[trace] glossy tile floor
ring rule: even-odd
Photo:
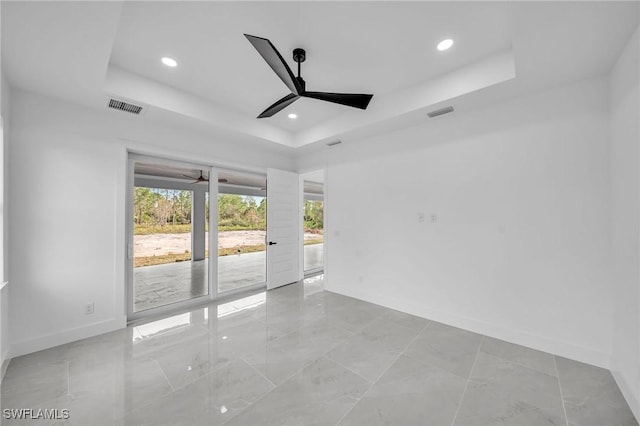
[[[134,268],[134,284],[135,312],[139,312],[144,310],[187,300],[208,294],[207,280],[208,260],[179,262]],[[223,256],[218,259],[218,283],[220,292],[239,289],[250,285],[266,282],[266,251],[239,255]],[[323,269],[323,244],[304,245],[304,271],[319,270]]]
[[[637,424],[608,371],[324,291],[321,275],[300,283],[218,305],[210,306],[11,360],[2,386],[2,408],[69,409],[70,420],[58,424],[89,425],[211,425],[307,425],[311,424],[372,425],[633,425]],[[31,422],[4,420],[3,424],[25,425]],[[48,424],[38,419],[32,424]]]

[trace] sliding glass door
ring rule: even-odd
[[[177,310],[215,299],[219,296],[266,286],[267,280],[267,175],[224,169],[134,154],[130,154],[129,167],[130,180],[128,235],[128,255],[129,265],[127,279],[128,316],[130,320]],[[293,265],[297,280],[298,256],[293,256],[299,241],[296,231],[291,241],[281,238],[277,250],[288,250],[284,260]],[[293,206],[295,214],[284,222],[295,221],[294,231],[299,228],[297,203],[279,201],[281,205]],[[283,263],[279,262],[271,271],[281,271]],[[272,223],[283,223],[282,217]]]
[[[188,165],[167,160],[142,158],[133,162],[133,184],[131,201],[130,254],[131,261],[129,313],[131,317],[139,317],[150,311],[156,311],[165,307],[210,296],[207,248],[207,224],[208,168]]]

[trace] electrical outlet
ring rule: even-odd
[[[93,314],[94,312],[95,307],[94,302],[92,302],[85,305],[84,313],[88,315],[89,314]]]
[[[434,223],[438,222],[438,215],[434,213],[432,213],[431,216],[431,222]]]
[[[418,222],[425,222],[425,214],[424,212],[420,212],[417,214],[417,218]]]

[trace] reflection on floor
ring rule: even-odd
[[[69,409],[70,420],[59,424],[139,425],[243,425],[322,424],[361,425],[393,424],[410,425],[637,425],[635,419],[608,371],[322,290],[324,278],[320,275],[309,280],[219,305],[213,304],[189,312],[13,359],[2,384],[2,408]],[[3,424],[30,424],[26,421],[3,420]]]
[[[208,260],[188,262],[178,262],[162,265],[134,268],[134,296],[136,312],[201,296],[208,294],[207,280]],[[264,251],[238,255],[224,256],[218,259],[219,292],[223,292],[237,289],[266,281],[266,255]],[[305,270],[323,268],[323,244],[305,246],[304,258],[305,262]]]

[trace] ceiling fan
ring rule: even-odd
[[[200,170],[200,174],[197,178],[192,176],[186,175],[181,175],[183,176],[192,179],[196,179],[191,183],[196,183],[209,182],[209,179],[204,177],[203,172],[204,171]],[[223,178],[219,178],[217,183],[224,183],[228,182],[228,180]]]
[[[267,39],[246,34],[245,36],[276,74],[291,91],[291,93],[277,101],[261,113],[257,118],[263,118],[272,116],[297,100],[301,97],[306,97],[340,104],[361,109],[366,109],[373,95],[369,94],[356,94],[306,91],[305,81],[300,77],[300,64],[306,60],[306,53],[304,49],[299,48],[293,49],[293,59],[298,65],[298,77],[294,76],[291,70],[283,58],[270,41]]]

